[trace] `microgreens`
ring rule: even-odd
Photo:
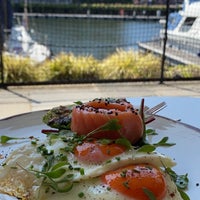
[[[51,188],[56,191],[62,193],[69,192],[73,187],[73,182],[69,181],[66,180],[68,179],[63,179],[63,180],[59,182],[55,182],[54,180],[49,177],[46,178],[49,178],[50,182],[43,182],[44,185]]]
[[[99,139],[98,141],[100,144],[107,145],[111,144],[113,141],[114,140],[104,138],[103,139]]]
[[[140,152],[144,152],[149,153],[154,151],[157,147],[161,146],[165,146],[167,147],[175,145],[175,143],[169,143],[167,142],[169,138],[167,137],[163,137],[159,142],[152,144],[147,143],[146,141],[146,143],[139,147],[137,151]]]
[[[152,135],[156,135],[158,134],[154,131],[156,130],[150,129],[146,129],[145,117],[144,110],[144,99],[141,100],[141,101],[139,113],[143,121],[143,136],[140,142],[139,143],[139,147],[138,151],[141,152],[151,152],[155,150],[157,148],[155,147],[164,146],[172,146],[176,144],[174,143],[169,143],[167,142],[169,138],[168,137],[164,137],[158,142],[153,144],[149,144],[147,140],[147,136]]]
[[[51,117],[56,115],[54,122],[54,126],[59,130],[46,130],[42,131],[48,136],[49,145],[52,145],[55,141],[59,139],[63,141],[66,145],[62,148],[60,148],[60,155],[54,155],[54,150],[50,150],[43,144],[39,146],[36,141],[31,142],[33,145],[37,145],[37,151],[45,158],[45,162],[43,166],[41,171],[34,170],[33,164],[30,168],[30,171],[34,173],[38,178],[42,177],[44,185],[58,192],[67,192],[71,190],[73,186],[74,176],[73,171],[79,171],[81,176],[85,174],[84,169],[79,167],[75,168],[68,162],[67,153],[69,152],[73,152],[75,147],[80,144],[81,144],[86,140],[91,140],[95,133],[99,133],[103,131],[118,131],[122,128],[117,119],[112,119],[103,125],[90,132],[86,135],[79,135],[75,133],[70,130],[71,116],[70,116],[72,108],[70,107],[60,107],[53,110],[46,115],[42,120],[48,124],[52,124]],[[150,145],[147,140],[147,136],[154,135],[158,134],[152,129],[146,129],[145,117],[144,112],[144,99],[142,99],[140,107],[139,113],[143,121],[143,135],[141,140],[135,148],[136,148],[138,152],[143,152],[148,153],[153,152],[156,148],[161,146],[166,147],[172,146],[176,144],[168,142],[169,137],[164,137],[159,141]],[[187,188],[188,183],[188,179],[187,175],[178,175],[170,168],[164,167],[167,174],[169,174],[171,178],[175,183],[181,195],[184,200],[189,200],[189,198],[183,190]],[[114,143],[122,145],[128,150],[133,148],[133,147],[130,141],[122,136],[116,140],[106,139],[106,138],[98,140],[99,143],[104,144],[109,144]],[[19,138],[4,136],[0,136],[0,143],[5,144],[11,140],[28,139],[26,138]],[[151,191],[146,188],[143,188],[143,192],[147,195],[150,200],[156,200],[155,195]],[[59,118],[59,114],[65,112],[67,109],[67,115],[62,118]],[[82,191],[77,195],[81,198],[84,197],[84,193]],[[84,104],[80,101],[78,101],[73,103],[80,105]],[[124,182],[124,186],[128,188],[129,187],[128,182]],[[106,163],[112,162],[111,160],[107,160]],[[114,158],[119,161],[120,157]],[[123,172],[121,175],[122,176],[126,175]],[[59,129],[60,127],[64,127],[64,129]]]
[[[143,187],[143,192],[147,195],[149,200],[156,200],[156,198],[152,191],[148,190],[150,189],[144,188]]]
[[[3,135],[1,136],[0,137],[0,143],[2,144],[6,144],[8,141],[13,140],[23,139],[21,138],[10,137]]]
[[[176,185],[181,196],[183,200],[190,200],[189,196],[184,192],[185,188],[186,190],[188,185],[189,180],[188,178],[188,174],[183,175],[179,175],[174,171],[170,168],[164,166],[165,170],[165,172],[169,175]]]
[[[78,193],[78,195],[81,199],[82,198],[85,196],[83,192],[79,192],[81,193]]]
[[[6,144],[10,141],[19,140],[31,139],[35,139],[35,143],[37,139],[31,136],[32,137],[27,138],[23,137],[22,138],[14,137],[10,137],[5,135],[1,135],[3,136],[0,136],[0,144]]]
[[[163,137],[159,142],[152,144],[156,147],[161,146],[173,146],[177,143],[169,143],[167,142],[169,138],[167,137]]]
[[[183,190],[178,188],[178,190],[183,200],[190,200],[190,198]]]
[[[72,189],[73,185],[73,181],[72,180],[74,175],[71,173],[67,173],[65,172],[70,171],[69,163],[67,161],[63,161],[56,163],[58,164],[53,165],[52,161],[55,161],[55,156],[54,159],[53,159],[49,162],[52,164],[47,166],[49,167],[43,167],[43,170],[41,171],[33,170],[35,169],[31,168],[30,171],[34,172],[38,178],[43,177],[43,184],[46,186],[50,187],[56,191],[59,192],[67,192]],[[82,169],[80,173],[83,173]]]
[[[115,143],[118,144],[125,146],[127,149],[131,149],[132,147],[132,145],[128,139],[124,138],[119,138],[115,140]]]
[[[108,121],[108,122],[94,130],[88,133],[84,138],[85,139],[99,132],[104,131],[116,131],[120,130],[121,126],[118,122],[118,120],[116,119],[112,119]]]
[[[153,129],[146,129],[145,132],[146,136],[154,135],[158,135],[158,133],[155,133],[157,132]]]
[[[105,124],[92,131],[86,135],[83,139],[83,140],[87,138],[92,136],[92,135],[102,131],[116,131],[120,130],[121,126],[118,122],[118,120],[116,119],[112,119],[110,120]],[[132,147],[132,145],[129,140],[123,137],[117,139],[116,138],[115,143],[118,144],[125,146],[127,149],[131,149]],[[102,144],[105,143],[103,144],[108,144],[112,142],[112,140],[108,139],[103,139],[101,140],[100,140]]]
[[[153,145],[149,144],[146,144],[142,146],[136,151],[141,152],[149,153],[152,152],[157,148]]]
[[[73,102],[77,105],[82,105],[84,103],[81,101],[80,101]]]

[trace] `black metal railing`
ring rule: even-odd
[[[168,40],[168,23],[169,15],[172,9],[174,10],[175,6],[170,5],[170,0],[167,0],[165,5],[161,7],[156,7],[156,10],[151,9],[151,5],[131,7],[114,8],[101,14],[99,10],[104,10],[101,8],[94,8],[89,4],[81,11],[79,7],[76,7],[76,13],[66,13],[69,8],[58,7],[63,13],[44,13],[44,2],[41,13],[37,4],[34,8],[34,4],[29,5],[25,0],[12,4],[12,9],[13,13],[0,18],[1,22],[0,43],[0,85],[3,87],[10,85],[39,84],[80,83],[130,81],[158,81],[161,83],[172,80],[200,80],[200,58],[198,56],[193,56],[185,51],[180,52],[181,49],[169,49]],[[137,68],[138,72],[142,69],[145,73],[140,72],[138,76],[127,76],[126,73],[134,73],[130,69],[131,67],[138,58],[133,58],[131,64],[122,69],[118,65],[119,60],[113,61],[109,64],[116,65],[117,70],[122,71],[120,76],[102,76],[96,73],[98,71],[97,66],[100,66],[108,57],[113,58],[119,48],[126,52],[133,50],[136,54],[142,52],[141,57],[150,52],[160,59],[158,68],[152,70],[159,70],[158,75],[149,76],[145,76],[146,72],[150,70],[146,62],[151,62],[148,60],[140,61]],[[32,62],[28,63],[16,63],[19,61],[12,60],[14,54],[28,56],[18,48],[12,49],[12,55],[6,53],[8,44],[19,42],[9,36],[13,33],[8,31],[10,27],[10,19],[12,19],[12,26],[19,25],[23,25],[28,30],[28,40],[20,45],[26,46],[30,52],[30,44],[33,52],[33,45],[35,41],[44,47],[48,47],[49,53],[49,58],[43,62],[38,62],[34,67],[34,73],[31,69]],[[85,65],[77,68],[75,74],[72,67],[68,67],[69,62],[73,64],[72,58],[77,61],[77,65]],[[2,8],[5,10],[1,13],[8,14],[8,8],[5,2],[10,1],[1,1],[5,3]],[[92,59],[82,59],[82,63],[78,64],[80,56],[93,57]],[[71,57],[66,57],[59,61],[61,54],[70,55],[74,55]],[[45,73],[50,74],[48,79],[37,78],[44,76]],[[170,75],[166,75],[167,68],[171,68]],[[163,28],[158,21],[162,20],[165,22]],[[86,64],[88,68],[86,72],[83,68]],[[55,70],[50,72],[48,68],[49,66]],[[162,28],[163,34],[160,38],[160,31]],[[128,65],[124,60],[124,65]],[[176,10],[180,9],[179,5]],[[64,69],[64,72],[59,72]],[[38,69],[38,74],[35,73]],[[25,7],[22,11],[23,5]],[[180,54],[180,56],[173,56]],[[76,75],[81,73],[83,75]]]

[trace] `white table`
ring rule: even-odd
[[[166,117],[174,120],[178,120],[182,122],[198,128],[200,129],[200,98],[196,97],[159,97],[155,96],[157,97],[143,97],[131,98],[131,102],[135,105],[140,105],[141,99],[144,98],[145,100],[145,105],[149,107],[152,107],[164,101],[167,103],[167,107],[157,113],[158,115]]]

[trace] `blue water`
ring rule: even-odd
[[[143,42],[152,40],[159,37],[159,32],[161,27],[158,21],[126,20],[98,19],[86,19],[54,18],[29,18],[29,29],[32,30],[31,34],[37,41],[42,43],[48,46],[55,55],[61,52],[72,52],[76,55],[92,55],[97,58],[101,59],[116,51],[116,49],[120,48],[124,49],[128,49],[132,48],[136,50],[138,49],[137,44],[139,42]]]

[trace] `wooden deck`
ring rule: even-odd
[[[176,64],[181,64],[188,65],[192,64],[193,65],[200,65],[200,57],[190,54],[188,52],[178,49],[167,47],[166,48],[166,59],[170,61],[169,62]],[[152,42],[142,43],[138,43],[138,46],[140,50],[145,51],[151,52],[158,55],[162,55],[163,53],[163,48],[161,44],[161,41],[154,41]]]

